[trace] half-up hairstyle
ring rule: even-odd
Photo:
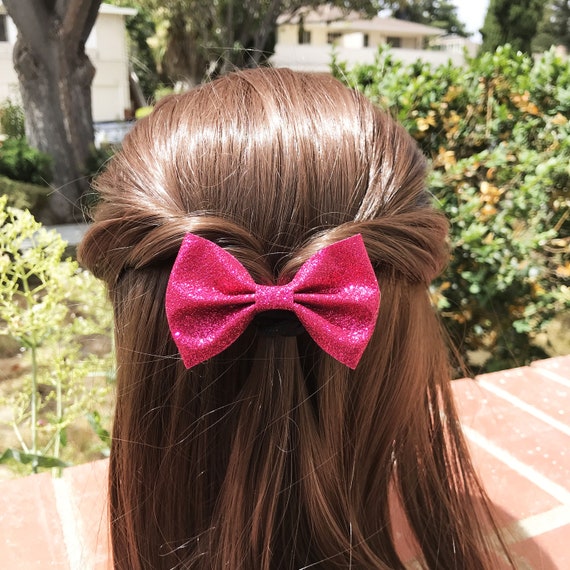
[[[117,398],[110,465],[110,500],[114,567],[121,570],[202,569],[216,570],[404,569],[395,538],[399,531],[391,507],[396,497],[414,537],[417,562],[423,568],[485,570],[496,567],[489,534],[496,532],[486,497],[476,477],[462,437],[449,386],[450,370],[443,334],[428,295],[428,286],[448,260],[446,219],[433,207],[425,189],[425,161],[411,137],[387,115],[331,77],[265,68],[236,73],[159,102],[152,114],[138,123],[96,183],[101,199],[80,250],[80,260],[108,284],[116,318]],[[169,272],[186,233],[205,237],[236,256],[258,284],[291,279],[302,264],[322,247],[361,233],[383,295],[375,332],[357,368],[352,371],[319,349],[306,333],[295,337],[265,336],[253,325],[223,353],[187,370],[182,363],[166,322],[164,301]]]

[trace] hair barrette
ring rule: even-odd
[[[290,282],[274,285],[257,284],[242,264],[231,254],[214,243],[193,234],[187,234],[184,238],[170,275],[166,293],[166,312],[171,333],[186,367],[190,368],[218,354],[235,342],[257,315],[269,311],[291,311],[318,345],[334,358],[352,369],[356,367],[373,333],[379,309],[380,293],[376,277],[361,235],[356,235],[335,243],[320,250],[305,262]]]

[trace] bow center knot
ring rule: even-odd
[[[255,307],[257,312],[272,310],[293,310],[294,306],[294,294],[293,289],[290,284],[279,286],[270,286],[257,284],[255,292]]]

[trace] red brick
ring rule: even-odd
[[[517,369],[479,376],[477,379],[506,392],[527,404],[534,407],[540,412],[546,413],[555,420],[564,424],[570,429],[570,387],[565,386],[546,377],[537,372],[538,368],[525,367]]]
[[[558,501],[526,478],[522,476],[478,446],[470,443],[473,461],[488,494],[493,504],[498,521],[503,526],[507,526],[518,520],[550,510],[560,505]]]
[[[81,548],[82,562],[88,560],[89,564],[81,564],[80,568],[89,568],[95,570],[103,570],[110,568],[109,559],[109,530],[107,492],[107,485],[108,461],[102,460],[65,470],[63,479],[68,485],[70,500],[76,518],[74,527],[77,534],[77,541]]]
[[[527,562],[534,570],[565,570],[570,569],[570,524],[563,527],[546,533],[536,537],[527,539],[512,547],[513,552]]]
[[[542,368],[555,372],[565,378],[570,380],[570,355],[566,355],[568,356],[563,356],[537,361],[531,364],[531,367]]]
[[[566,485],[570,479],[570,436],[559,431],[543,421],[538,419],[519,409],[503,399],[466,380],[454,382],[454,389],[463,423],[519,460],[560,485]]]
[[[481,445],[470,442],[475,464],[494,504],[501,524],[516,529],[517,521],[526,520],[527,528],[534,528],[535,537],[526,539],[516,538],[513,551],[522,568],[541,570],[570,569],[570,525],[566,524],[567,509],[570,505],[565,493],[570,491],[570,437],[558,429],[556,423],[549,423],[516,406],[473,381],[461,380],[453,384],[463,425],[486,439]],[[106,492],[107,460],[66,470],[62,479],[53,481],[48,473],[0,483],[0,569],[28,570],[53,568],[63,570],[110,570],[107,503]],[[570,381],[570,356],[536,362],[530,367],[483,376],[479,379],[503,390],[560,422],[567,423],[570,410],[570,398],[566,380]],[[413,555],[414,547],[400,509],[391,501],[399,550],[406,559]],[[511,468],[517,466],[516,460],[547,479],[533,478],[532,472],[524,476]],[[542,484],[546,479],[555,482],[563,493],[554,493]],[[496,456],[506,453],[501,461],[488,450],[488,443],[496,447]],[[553,513],[562,513],[562,517],[554,520]]]

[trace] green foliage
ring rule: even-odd
[[[25,124],[24,113],[22,107],[13,103],[8,98],[0,107],[0,132],[11,138],[25,138]]]
[[[118,149],[119,145],[105,144],[98,148],[94,146],[91,148],[91,152],[86,162],[86,174],[90,181],[102,171],[107,163],[114,155]]]
[[[139,1],[133,0],[109,0],[109,3],[118,6],[135,8],[137,11],[136,15],[127,17],[126,22],[126,27],[128,35],[129,61],[139,80],[141,88],[147,101],[152,101],[156,90],[159,85],[159,76],[153,52],[148,40],[156,35],[156,21],[151,10]]]
[[[30,210],[32,213],[40,210],[46,206],[48,196],[51,191],[49,187],[15,181],[0,175],[0,196],[6,196],[8,205],[17,208]]]
[[[69,465],[65,462],[56,458],[38,454],[25,453],[15,449],[6,449],[0,456],[0,464],[12,465],[12,462],[22,465],[31,465],[35,472],[40,468],[63,468]]]
[[[25,375],[21,389],[11,395],[0,398],[0,405],[11,408],[11,417],[8,421],[17,436],[21,449],[8,449],[1,454],[0,463],[11,462],[35,471],[42,467],[62,467],[73,455],[68,448],[68,430],[81,418],[100,404],[108,389],[108,370],[110,366],[110,353],[98,358],[85,349],[87,341],[102,335],[109,336],[111,332],[110,311],[102,285],[88,272],[80,270],[76,262],[63,258],[66,245],[57,232],[44,230],[29,212],[6,206],[6,197],[1,197],[0,203],[0,334],[7,334],[17,341],[30,362],[30,372]]]
[[[407,66],[394,60],[388,50],[381,50],[374,65],[359,66],[349,71],[341,64],[334,62],[333,72],[347,83],[359,89],[381,106],[390,110],[415,138],[433,163],[428,187],[450,219],[453,251],[448,270],[433,287],[433,297],[454,339],[461,343],[464,356],[484,352],[488,357],[486,370],[516,366],[543,355],[550,347],[543,342],[537,347],[553,316],[570,312],[570,98],[570,63],[549,52],[536,62],[506,46],[469,62],[460,68],[451,64],[435,67],[419,62]]]
[[[509,43],[517,50],[527,53],[531,53],[531,43],[536,34],[538,25],[542,18],[544,9],[544,0],[491,0],[489,5],[481,33],[483,38],[482,51],[487,52],[492,52],[500,46]]]
[[[25,138],[9,138],[0,142],[0,174],[9,178],[23,182],[41,185],[46,185],[52,180],[51,167],[51,159],[45,154],[29,146]]]
[[[154,22],[149,11],[139,7],[138,6],[136,15],[128,18],[126,24],[129,40],[129,44],[130,60],[134,70],[138,77],[145,97],[147,101],[152,100],[153,94],[159,84],[159,78],[157,68],[150,45],[146,41],[156,33]]]
[[[548,49],[552,46],[556,46],[560,45],[565,46],[567,50],[570,50],[570,0],[551,0],[545,5],[543,18],[538,28],[538,32],[533,40],[532,45],[533,51],[543,51]]]
[[[99,412],[95,410],[91,412],[86,416],[94,432],[104,445],[106,450],[110,450],[111,440],[111,435],[109,430],[103,425],[103,421],[101,416]]]
[[[7,100],[0,108],[0,130],[8,137],[4,140],[0,140],[0,196],[7,196],[7,205],[36,212],[46,207],[48,197],[50,190],[47,186],[51,179],[51,161],[48,156],[30,147],[27,143],[25,137],[23,108]]]
[[[459,19],[457,13],[457,6],[448,0],[401,0],[388,3],[392,5],[392,13],[395,18],[411,21],[442,28],[449,34],[457,34],[464,37],[468,35],[464,24]]]

